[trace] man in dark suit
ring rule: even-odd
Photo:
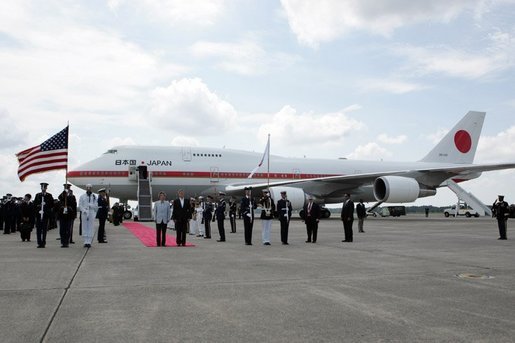
[[[46,244],[46,238],[50,217],[51,217],[54,205],[54,199],[52,195],[47,192],[48,183],[41,183],[41,192],[36,194],[34,202],[35,213],[36,219],[36,228],[37,240],[38,248],[45,248]]]
[[[245,187],[245,196],[241,199],[240,206],[241,215],[243,216],[244,225],[244,229],[245,245],[252,245],[252,234],[254,218],[254,210],[256,206],[251,197],[251,187]]]
[[[308,198],[308,203],[304,205],[304,220],[306,225],[307,233],[308,239],[307,237],[306,243],[316,243],[317,237],[318,225],[321,213],[320,206],[313,201],[313,197],[310,195]]]
[[[277,203],[277,211],[280,223],[281,229],[281,241],[283,245],[288,245],[288,239],[289,223],[291,218],[292,210],[291,202],[287,198],[287,191],[281,191],[281,199]]]
[[[98,190],[99,195],[98,198],[98,206],[97,217],[99,221],[99,227],[98,231],[97,236],[98,243],[107,243],[105,229],[105,224],[108,217],[109,207],[109,202],[106,194],[106,190],[107,189],[103,188]]]
[[[174,200],[173,205],[173,210],[172,219],[174,220],[176,232],[176,242],[177,246],[185,246],[186,240],[187,225],[192,213],[191,209],[191,205],[189,200],[185,199],[184,194],[184,190],[178,190],[178,198]]]
[[[354,219],[354,203],[350,198],[350,194],[344,194],[344,200],[342,209],[341,214],[341,219],[343,222],[345,238],[342,242],[353,242],[353,231],[352,227]]]

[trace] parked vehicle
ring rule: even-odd
[[[388,217],[390,216],[395,217],[399,217],[403,215],[406,215],[406,207],[404,206],[385,206],[387,207],[382,207],[377,209],[373,212],[370,213],[374,216],[374,217],[378,215],[382,217]]]
[[[450,208],[444,209],[444,215],[445,217],[454,216],[452,217],[461,216],[465,216],[469,218],[473,216],[475,217],[479,217],[480,216],[478,212],[474,210],[465,204],[460,206],[458,211],[456,211],[456,205],[451,206]]]

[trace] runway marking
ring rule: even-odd
[[[155,229],[154,229],[142,224],[133,222],[123,223],[123,226],[127,229],[147,247],[157,247],[156,237],[156,233]],[[176,237],[166,234],[166,247],[177,247],[176,241]],[[186,243],[186,247],[195,247],[195,245],[190,243]]]
[[[64,290],[63,294],[55,310],[52,315],[48,324],[41,338],[40,343],[41,343],[45,342],[46,338],[51,327],[53,322],[54,322],[56,316],[61,307],[66,296],[74,280],[77,275],[80,268],[89,250],[89,248],[84,250],[85,251],[73,275],[68,284]]]
[[[463,273],[456,275],[456,276],[463,279],[479,279],[483,280],[487,279],[491,279],[495,278],[493,276],[485,275],[481,275],[469,273]]]

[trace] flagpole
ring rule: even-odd
[[[66,160],[65,181],[65,185],[64,187],[66,191],[66,195],[63,197],[65,198],[64,201],[65,205],[64,205],[67,212],[67,203],[68,193],[67,189],[68,185],[68,181],[67,177],[68,173],[69,151],[70,151],[69,146],[69,135],[70,131],[69,126],[69,120],[67,123],[67,135],[66,140],[67,140],[66,144],[67,150]]]
[[[267,164],[267,174],[268,178],[267,183],[267,188],[269,191],[270,187],[270,152],[270,134],[268,134],[268,139]]]

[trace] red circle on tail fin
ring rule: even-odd
[[[465,154],[469,152],[472,146],[472,140],[470,135],[467,131],[463,130],[458,130],[460,131],[457,131],[454,137],[455,146],[460,152]]]

